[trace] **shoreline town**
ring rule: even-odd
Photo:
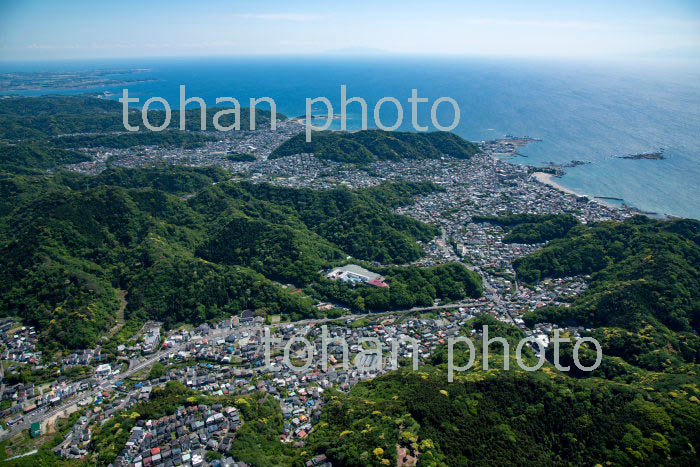
[[[117,360],[105,363],[101,347],[79,350],[57,362],[43,363],[36,330],[8,318],[0,323],[5,374],[28,367],[54,375],[57,369],[64,376],[29,383],[3,384],[0,393],[3,404],[0,414],[6,428],[0,432],[0,439],[16,439],[29,429],[32,437],[51,437],[57,422],[77,410],[81,415],[54,451],[66,458],[89,457],[92,432],[116,414],[148,399],[152,390],[173,380],[209,395],[246,394],[261,390],[279,401],[284,418],[281,442],[303,445],[318,421],[323,404],[323,391],[331,387],[347,392],[356,383],[388,371],[390,364],[379,365],[381,369],[343,369],[336,349],[332,349],[329,368],[321,368],[320,324],[327,324],[331,337],[341,337],[349,344],[351,355],[362,351],[361,338],[375,337],[388,349],[394,341],[412,338],[419,340],[418,360],[425,363],[436,348],[458,333],[461,326],[480,312],[514,325],[546,347],[556,326],[545,322],[528,329],[522,320],[523,313],[542,306],[563,304],[586,289],[585,277],[569,277],[542,281],[533,288],[520,285],[511,262],[544,246],[503,243],[504,231],[500,226],[472,221],[474,216],[526,213],[572,213],[582,222],[625,219],[639,213],[628,207],[612,207],[593,199],[566,192],[529,167],[510,163],[495,155],[514,152],[513,138],[479,143],[482,152],[467,160],[447,159],[380,161],[363,168],[318,159],[307,153],[273,160],[267,158],[271,151],[302,128],[296,122],[284,121],[275,132],[262,130],[230,134],[196,149],[146,147],[125,149],[85,148],[94,160],[66,167],[70,170],[95,175],[111,165],[136,168],[160,163],[193,166],[218,165],[238,175],[233,178],[286,186],[325,189],[342,186],[354,189],[393,180],[432,181],[445,190],[417,197],[413,205],[396,208],[396,212],[438,226],[441,234],[423,245],[425,256],[412,264],[428,266],[457,260],[482,275],[485,297],[447,304],[435,303],[433,307],[368,314],[352,314],[346,309],[340,318],[279,323],[279,317],[262,317],[250,310],[210,326],[166,330],[161,323],[147,323],[127,344],[117,347]],[[172,420],[150,420],[134,428],[112,465],[161,465],[166,457],[176,465],[204,465],[203,456],[206,451],[226,452],[238,429],[245,421],[234,407],[201,406],[196,410],[178,411]],[[282,348],[273,348],[273,370],[264,368],[263,328],[270,324],[286,343],[295,335],[313,341],[314,367],[304,374],[297,374],[281,364]],[[231,152],[254,154],[255,162],[236,162],[225,158]],[[178,443],[159,428],[165,424],[177,427]],[[575,337],[585,330],[573,327],[561,329]],[[164,367],[162,373],[153,376],[149,369],[158,363]],[[294,356],[302,359],[306,350],[294,348]],[[401,358],[412,358],[411,349],[402,349]],[[316,303],[321,311],[331,304]],[[229,465],[245,465],[230,458]]]

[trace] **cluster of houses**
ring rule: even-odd
[[[4,349],[2,353],[2,360],[6,360],[32,364],[38,364],[41,360],[41,352],[36,351],[36,347],[38,340],[37,332],[33,326],[22,326],[18,327],[18,323],[13,318],[5,318],[0,321],[0,344]]]
[[[49,388],[43,390],[39,395],[38,391],[33,394],[37,397],[26,399],[27,403],[23,408],[23,412],[26,414],[38,409],[48,407],[52,407],[59,404],[63,401],[72,397],[78,393],[89,388],[91,384],[89,380],[85,380],[75,382],[57,381],[50,385]]]
[[[71,354],[65,358],[60,361],[62,367],[66,368],[79,365],[86,366],[90,364],[94,361],[98,361],[101,360],[101,352],[99,348],[95,349],[84,349],[75,351]]]
[[[191,338],[178,344],[183,350],[165,355],[160,359],[167,366],[164,376],[133,384],[114,383],[113,392],[105,394],[102,408],[95,411],[86,424],[82,418],[59,447],[61,454],[68,458],[85,456],[90,437],[89,422],[103,420],[141,400],[147,400],[153,387],[175,380],[209,395],[245,394],[260,390],[279,400],[284,422],[280,441],[301,446],[319,421],[324,402],[323,392],[332,386],[346,392],[359,381],[377,376],[393,368],[393,360],[416,359],[419,364],[427,360],[437,347],[446,343],[448,338],[457,335],[464,324],[475,315],[484,312],[497,316],[494,302],[483,299],[465,301],[464,306],[419,316],[400,314],[381,316],[360,325],[349,319],[342,323],[332,322],[325,327],[290,323],[274,328],[275,335],[281,341],[272,345],[269,368],[265,362],[262,324],[251,322],[232,328],[230,319],[212,328],[177,332],[170,336],[187,334]],[[204,455],[207,450],[227,453],[241,423],[240,416],[231,408],[198,406],[193,408],[180,408],[175,415],[142,423],[133,431],[127,444],[114,465],[154,466],[161,465],[208,465]],[[290,339],[301,335],[312,343],[312,365],[305,372],[296,372],[283,363],[283,348]],[[541,325],[526,332],[546,345],[553,326]],[[363,345],[365,338],[375,338],[380,342],[382,351],[370,360]],[[294,344],[289,352],[298,360],[306,359],[306,348]],[[329,340],[326,365],[323,364],[323,331]],[[319,457],[309,461],[313,465],[327,465],[325,458]],[[243,465],[229,458],[219,465]],[[225,356],[234,356],[235,364],[224,362]],[[348,366],[345,365],[344,344],[348,352]],[[406,339],[413,339],[418,345],[405,344]],[[217,333],[226,330],[228,335],[217,338]],[[394,344],[399,344],[397,355],[393,354]]]
[[[236,407],[224,407],[220,405],[198,405],[187,407],[179,407],[175,414],[152,420],[141,421],[133,428],[123,450],[111,465],[116,466],[148,467],[189,465],[194,466],[209,465],[205,458],[206,451],[217,451],[225,454],[230,450],[236,432],[243,422]],[[244,463],[237,463],[232,459],[226,459],[219,464],[243,467]]]
[[[519,257],[525,256],[541,248],[542,245],[532,245],[505,243],[501,240],[505,234],[501,227],[485,223],[471,223],[464,225],[460,232],[454,232],[454,238],[461,247],[460,252],[464,259],[482,268],[492,268],[514,274],[511,265],[513,260]]]
[[[92,432],[89,423],[89,418],[86,416],[81,416],[71,430],[66,436],[63,442],[58,445],[53,451],[68,459],[78,459],[82,458],[88,454],[88,446],[92,438]]]
[[[268,127],[250,131],[241,130],[232,132],[207,131],[203,134],[214,137],[212,141],[205,142],[201,147],[189,148],[158,146],[140,146],[125,148],[80,148],[92,156],[92,160],[66,166],[70,170],[83,174],[96,175],[106,170],[108,160],[112,165],[129,168],[136,168],[156,164],[166,164],[196,166],[210,166],[215,164],[233,172],[237,172],[247,168],[259,166],[260,162],[240,162],[232,161],[226,157],[229,152],[255,154],[263,163],[272,150],[291,137],[303,130],[298,121],[291,119],[277,121],[275,132]],[[274,166],[278,165],[271,160],[267,165]]]
[[[103,423],[118,412],[129,409],[139,401],[139,391],[137,390],[132,393],[125,395],[117,391],[102,391],[94,400],[88,399],[83,399],[76,405],[83,410],[83,414],[67,434],[62,442],[54,448],[54,452],[68,459],[76,459],[86,457],[90,452],[90,442],[92,438],[92,429],[96,423]]]

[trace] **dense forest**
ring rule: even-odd
[[[185,322],[194,324],[216,319],[250,308],[295,319],[319,315],[310,296],[280,287],[276,281],[303,287],[317,299],[343,299],[324,289],[321,270],[345,261],[348,256],[389,265],[411,262],[423,255],[419,242],[429,241],[437,232],[435,227],[392,213],[392,207],[412,202],[413,197],[440,189],[430,183],[390,183],[358,191],[294,189],[262,184],[226,182],[227,173],[217,168],[152,167],[141,169],[110,168],[94,178],[57,170],[52,174],[28,169],[63,162],[73,154],[57,148],[50,152],[25,151],[5,159],[13,167],[27,166],[27,173],[6,171],[0,174],[0,186],[4,195],[0,221],[0,251],[2,255],[0,314],[20,317],[41,330],[45,348],[88,348],[115,323],[119,292],[125,291],[127,320],[157,319],[169,326]],[[436,298],[456,299],[480,294],[480,280],[472,272],[446,270],[386,273],[395,288],[388,298],[385,290],[368,299],[368,309],[378,310],[431,302]],[[347,305],[359,309],[356,294],[367,295],[371,288],[367,286],[348,295]]]
[[[232,223],[222,214],[229,210],[243,207],[248,216],[264,218],[260,220],[301,230],[305,229],[336,245],[346,253],[360,259],[388,264],[401,264],[415,260],[422,256],[422,250],[416,242],[429,240],[438,234],[435,227],[392,213],[390,208],[400,204],[409,204],[414,196],[430,193],[441,189],[434,184],[409,182],[389,183],[353,192],[344,188],[325,190],[297,189],[264,184],[243,182],[235,184],[220,184],[202,191],[189,202],[191,206],[216,224],[211,232],[213,241],[202,247],[202,256],[215,260],[218,254],[227,255],[220,249],[227,244],[216,244],[216,237],[225,233],[225,229],[235,228],[236,220]],[[264,254],[266,247],[255,248],[257,256]],[[245,241],[245,235],[241,233],[242,237],[239,241]],[[292,247],[302,247],[298,242]],[[324,246],[324,242],[318,242],[318,246]],[[249,230],[249,235],[253,236],[254,232]],[[311,239],[310,244],[318,241]]]
[[[571,229],[579,223],[575,217],[569,214],[547,214],[543,215],[531,214],[516,214],[505,216],[473,216],[472,222],[487,222],[492,224],[501,226],[507,232],[503,239],[504,243],[522,243],[527,244],[542,243],[565,236]]]
[[[432,306],[436,298],[446,302],[464,299],[468,297],[476,298],[484,294],[480,276],[460,263],[448,263],[441,265],[423,268],[407,267],[395,267],[378,269],[392,286],[387,288],[357,287],[341,282],[322,279],[312,284],[308,289],[309,295],[330,299],[342,303],[359,312],[401,309]]]
[[[256,158],[253,154],[245,153],[230,152],[230,153],[226,155],[226,159],[233,162],[255,162]]]
[[[578,379],[557,371],[547,362],[541,371],[527,372],[517,369],[502,371],[503,347],[495,344],[489,348],[490,371],[481,371],[481,340],[473,337],[477,357],[473,369],[456,374],[454,382],[447,383],[445,345],[432,355],[432,365],[421,366],[416,373],[405,368],[357,385],[347,394],[336,392],[330,393],[318,428],[313,432],[306,450],[326,454],[335,465],[396,465],[400,452],[402,461],[418,458],[418,465],[690,465],[695,463],[700,440],[700,402],[696,376],[646,374],[644,384],[626,384],[598,378]],[[514,358],[515,343],[522,337],[521,330],[480,314],[461,330],[468,337],[472,328],[479,335],[484,325],[489,325],[489,336],[503,336],[510,344],[510,360]],[[455,346],[455,363],[462,365],[466,360],[466,346]],[[526,360],[533,360],[532,352],[528,350]]]
[[[0,170],[8,172],[23,173],[36,173],[31,169],[48,169],[60,165],[82,162],[90,160],[90,157],[83,153],[72,150],[67,150],[40,144],[8,144],[0,143]]]
[[[159,132],[149,131],[143,131],[124,133],[116,133],[92,135],[71,135],[55,137],[49,140],[52,145],[64,148],[94,148],[98,147],[124,149],[139,146],[157,146],[167,148],[177,147],[187,149],[202,147],[206,141],[215,141],[214,137],[188,131],[169,130]]]
[[[602,342],[605,355],[620,356],[628,362],[648,369],[661,369],[700,361],[700,339],[697,334],[700,329],[700,222],[693,220],[661,221],[639,216],[621,222],[607,222],[575,227],[565,237],[551,242],[543,249],[527,257],[516,260],[514,264],[519,279],[530,283],[546,278],[590,274],[589,288],[567,307],[544,307],[525,316],[527,323],[546,322],[580,325],[595,328],[594,335]]]
[[[134,169],[111,166],[95,177],[85,177],[71,172],[63,171],[56,174],[56,181],[75,190],[81,190],[107,185],[128,188],[151,188],[173,194],[190,194],[201,190],[215,183],[230,179],[230,173],[216,166],[202,167],[193,167],[171,166],[153,166]]]
[[[127,118],[131,125],[140,126],[142,135],[116,135],[112,134],[92,135],[75,135],[79,133],[122,133],[126,131],[122,118],[122,104],[116,101],[80,95],[68,96],[15,97],[0,99],[0,139],[13,140],[49,140],[64,147],[89,147],[103,145],[107,147],[129,147],[138,144],[166,144],[182,146],[200,143],[206,139],[200,135],[185,135],[177,136],[168,132],[162,135],[146,130],[143,125],[141,111],[137,109],[131,109]],[[195,107],[185,110],[186,120],[185,129],[195,131],[200,131],[201,110]],[[269,127],[271,118],[270,110],[256,109],[256,127]],[[148,115],[151,126],[159,126],[165,121],[165,112],[161,110],[149,110]],[[247,131],[250,127],[250,109],[241,107],[240,116],[240,128]],[[207,129],[213,131],[213,116],[225,107],[208,107],[206,114]],[[180,121],[180,112],[173,109],[169,129],[179,129]],[[228,114],[220,118],[219,123],[223,126],[228,126],[234,123],[234,115]],[[73,135],[64,139],[51,138],[59,135]],[[282,120],[286,118],[283,114],[277,114],[277,119]]]
[[[304,153],[312,153],[318,158],[340,162],[359,163],[363,164],[378,160],[423,159],[435,159],[445,156],[466,160],[478,152],[477,146],[452,133],[444,132],[417,133],[405,132],[390,132],[378,130],[365,130],[350,133],[330,131],[312,133],[311,142],[306,142],[304,134],[296,135],[282,144],[271,153],[270,159],[279,158]]]
[[[564,376],[553,377],[547,372],[499,372],[477,375],[472,372],[448,384],[444,372],[426,366],[416,373],[403,370],[357,385],[346,395],[340,393],[332,396],[323,413],[319,429],[312,434],[311,446],[327,455],[335,465],[361,466],[372,465],[396,465],[399,450],[419,459],[419,465],[607,465],[693,465],[697,460],[695,450],[700,444],[697,427],[700,422],[700,405],[689,400],[700,396],[696,386],[686,389],[685,395],[675,398],[667,393],[599,380],[578,380]]]

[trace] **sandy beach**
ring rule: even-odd
[[[563,192],[574,195],[579,196],[586,196],[586,195],[578,193],[562,186],[553,180],[554,176],[555,175],[547,173],[541,172],[534,172],[531,176],[540,182],[546,184]]]

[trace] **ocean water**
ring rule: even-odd
[[[373,106],[382,97],[394,97],[402,103],[404,118],[400,129],[411,130],[411,106],[407,101],[413,87],[430,102],[418,105],[418,124],[430,125],[430,106],[438,97],[451,97],[460,105],[461,119],[454,132],[471,140],[488,140],[509,134],[543,139],[528,146],[512,162],[538,166],[580,160],[592,163],[570,169],[557,183],[580,193],[624,199],[627,204],[649,212],[700,218],[700,68],[692,65],[595,63],[524,60],[408,57],[400,58],[374,57],[370,58],[330,57],[275,57],[192,59],[153,59],[35,63],[0,63],[0,71],[15,71],[144,68],[148,71],[124,77],[156,79],[152,81],[89,91],[109,91],[116,100],[124,87],[142,102],[149,97],[161,96],[177,109],[180,83],[187,85],[187,95],[203,97],[208,105],[214,105],[215,97],[232,96],[246,106],[249,98],[266,96],[274,98],[278,111],[292,117],[305,114],[305,98],[327,97],[339,114],[340,84],[347,85],[348,97],[363,97],[367,102],[369,127],[374,127]],[[655,151],[663,147],[666,160],[623,160],[613,156]],[[446,126],[453,120],[453,109],[444,103],[437,108],[437,120]],[[349,104],[348,129],[358,129],[361,121],[358,104]],[[384,104],[380,116],[385,125],[395,122],[396,114],[391,104]],[[79,93],[89,90],[55,90],[22,92],[22,94]],[[326,114],[324,105],[315,104],[313,114]],[[330,128],[340,127],[336,119]]]

